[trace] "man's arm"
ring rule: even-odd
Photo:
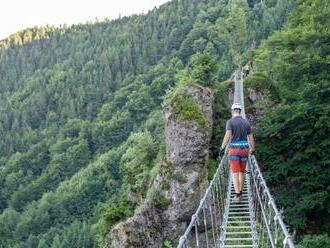
[[[250,145],[251,149],[251,152],[255,151],[255,142],[253,134],[249,134],[248,137],[248,141]]]
[[[223,141],[220,149],[223,150],[224,150],[226,146],[230,141],[232,137],[232,130],[226,130],[225,135],[223,139]]]

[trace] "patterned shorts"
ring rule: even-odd
[[[249,144],[245,141],[240,141],[242,142],[237,142],[229,144],[228,158],[231,169],[233,173],[241,172],[245,172],[246,164],[248,159],[249,151]]]

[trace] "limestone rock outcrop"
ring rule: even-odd
[[[178,240],[179,235],[182,235],[193,214],[198,207],[199,201],[207,186],[207,167],[209,144],[212,126],[212,105],[213,99],[209,89],[196,85],[189,85],[182,90],[185,96],[192,97],[194,103],[199,109],[203,116],[206,125],[201,126],[198,122],[193,119],[182,118],[175,114],[170,101],[164,108],[165,120],[165,133],[166,155],[164,159],[158,166],[158,172],[154,178],[152,186],[149,190],[146,198],[142,204],[136,209],[134,216],[114,226],[108,235],[106,247],[113,248],[143,247],[160,248],[165,239]]]

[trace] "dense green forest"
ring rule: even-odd
[[[284,214],[288,223],[293,226],[298,233],[330,233],[330,165],[329,155],[330,147],[330,140],[328,134],[330,130],[330,78],[329,74],[330,64],[330,18],[330,5],[328,1],[316,0],[302,1],[290,17],[289,23],[283,31],[274,33],[259,49],[256,58],[257,70],[272,90],[265,101],[264,111],[258,122],[259,158],[266,170],[267,180],[276,194],[276,199],[281,207],[285,208]]]
[[[329,93],[329,5],[326,0],[227,0],[174,0],[143,15],[136,15],[115,20],[57,28],[53,27],[32,28],[14,34],[0,43],[0,247],[101,247],[103,239],[113,224],[132,214],[147,192],[155,164],[163,158],[164,150],[162,104],[165,93],[182,81],[204,81],[200,69],[207,60],[212,66],[212,82],[208,82],[211,87],[221,87],[221,82],[229,77],[235,68],[252,58],[248,48],[255,42],[258,48],[255,55],[256,73],[248,82],[263,91],[265,104],[257,128],[258,157],[279,205],[284,208],[285,219],[301,240],[304,234],[318,234],[329,233],[329,149],[328,133],[330,124]],[[329,242],[325,236],[306,236],[302,242],[306,247]],[[221,119],[212,143],[215,147],[224,127]]]

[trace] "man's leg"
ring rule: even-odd
[[[239,151],[240,157],[239,180],[239,186],[240,192],[242,192],[244,187],[244,183],[245,175],[246,166],[249,150],[248,148],[243,148],[245,149],[240,149],[240,153]]]
[[[238,152],[240,151],[236,148],[229,148],[228,154],[228,158],[232,175],[233,182],[236,195],[236,196],[233,200],[238,203],[239,199],[240,188],[239,181],[240,161],[240,158]]]
[[[244,187],[244,179],[245,173],[241,171],[241,172],[238,173],[239,181],[239,185],[238,189],[239,187],[239,192],[242,192]]]
[[[230,156],[229,159],[230,168],[232,173],[232,177],[235,190],[236,193],[239,193],[240,191],[239,173],[240,169],[240,160],[236,157],[232,155],[228,155]]]
[[[239,174],[241,173],[235,172],[237,173],[233,172],[232,173],[233,182],[235,191],[236,194],[240,193],[240,189]]]
[[[229,160],[232,175],[233,183],[236,195],[233,199],[234,202],[239,202],[240,200],[240,192],[239,175],[239,160]]]

